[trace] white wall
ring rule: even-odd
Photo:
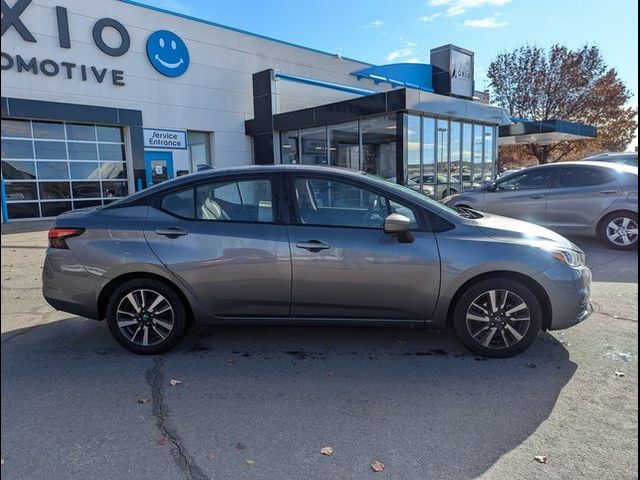
[[[2,72],[1,96],[142,110],[144,125],[151,127],[214,132],[212,156],[218,166],[253,163],[251,139],[244,134],[244,121],[253,117],[252,94],[252,74],[268,68],[278,69],[289,74],[379,91],[389,89],[369,81],[359,81],[349,73],[368,65],[245,34],[114,0],[34,0],[20,17],[37,40],[37,44],[25,42],[12,27],[2,36],[2,51],[14,57],[17,53],[25,58],[50,59],[124,71],[125,86],[114,86],[108,79],[99,84],[94,80],[67,79],[63,72],[54,77],[17,72],[15,68]],[[186,73],[178,78],[164,77],[153,69],[146,57],[145,46],[147,38],[152,32],[161,29],[171,30],[182,38],[189,50],[191,63]],[[279,103],[283,111],[342,100],[354,96],[336,91],[280,82],[278,86]],[[105,17],[114,18],[126,27],[131,38],[130,50],[121,57],[112,57],[100,51],[93,42],[91,31],[96,20]],[[71,49],[59,48],[55,8],[58,4],[68,9],[71,37]],[[183,150],[174,153],[174,169],[188,169],[188,158]],[[108,28],[105,32],[105,41],[110,42]]]

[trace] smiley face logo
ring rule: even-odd
[[[146,45],[146,50],[148,58],[153,67],[160,73],[168,77],[177,77],[185,73],[189,65],[189,53],[184,41],[174,33],[166,30],[160,30],[151,34],[148,38]]]

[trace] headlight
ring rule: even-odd
[[[456,198],[460,196],[460,194],[453,194],[444,198],[442,201],[443,204],[447,205]]]
[[[551,253],[554,258],[570,267],[579,267],[585,265],[585,257],[584,253],[573,250],[552,250]]]

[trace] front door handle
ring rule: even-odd
[[[174,226],[166,228],[159,228],[155,230],[156,234],[165,236],[170,237],[175,237],[187,235],[188,231],[180,227]]]
[[[542,199],[546,197],[547,196],[543,195],[538,194],[536,195],[532,195],[528,198],[535,199]]]
[[[308,250],[312,252],[317,252],[323,250],[329,249],[330,245],[318,240],[311,240],[304,242],[297,242],[295,247]]]
[[[600,191],[600,193],[605,194],[613,194],[618,192],[619,191],[614,189],[612,190],[608,190]]]

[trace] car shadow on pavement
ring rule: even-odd
[[[2,334],[2,434],[3,458],[16,457],[3,466],[3,474],[35,479],[37,471],[46,471],[51,478],[67,478],[71,475],[101,478],[100,469],[110,469],[111,478],[130,474],[157,454],[160,421],[180,447],[175,464],[188,464],[190,471],[217,478],[234,478],[245,475],[248,457],[260,468],[251,478],[362,478],[371,474],[369,466],[374,458],[388,465],[383,478],[476,478],[484,473],[503,455],[517,447],[550,416],[558,397],[577,369],[564,346],[545,332],[528,351],[517,357],[502,360],[482,359],[461,348],[452,333],[397,328],[229,327],[193,328],[177,348],[163,356],[147,357],[130,354],[114,343],[103,323],[77,318]],[[172,474],[158,464],[137,478],[170,478]],[[319,450],[328,445],[335,450],[331,457],[320,455]],[[140,396],[151,400],[148,405],[135,403]],[[135,456],[119,455],[119,449],[136,452]],[[170,387],[169,379],[178,379],[183,383]],[[206,458],[214,451],[216,462]]]

